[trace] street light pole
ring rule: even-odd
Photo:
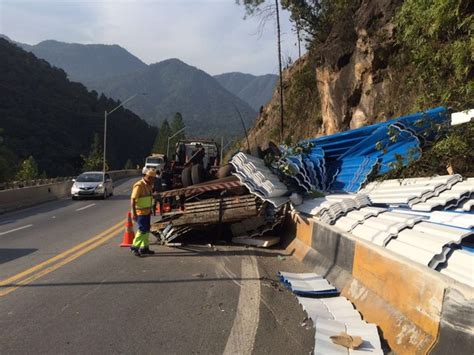
[[[103,182],[105,182],[106,161],[106,151],[107,131],[107,117],[115,111],[134,98],[138,95],[138,93],[133,95],[116,107],[109,112],[108,113],[105,109],[104,116],[104,137],[103,158]]]
[[[171,139],[177,135],[178,134],[185,130],[186,127],[184,127],[178,131],[173,135],[169,137],[168,136],[167,145],[166,157],[168,160],[169,156],[169,145],[170,139]]]

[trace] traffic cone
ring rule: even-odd
[[[125,230],[122,242],[119,247],[130,247],[132,246],[135,235],[133,228],[133,224],[131,214],[131,212],[128,212],[127,220],[126,221],[125,226]]]

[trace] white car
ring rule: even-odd
[[[73,179],[73,184],[71,188],[71,196],[73,200],[81,198],[92,197],[100,197],[104,199],[108,197],[113,195],[113,182],[109,174],[105,173],[105,180],[103,172],[97,171],[93,171],[91,172],[85,172],[81,174],[75,179]]]

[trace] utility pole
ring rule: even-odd
[[[283,83],[282,74],[281,51],[281,47],[280,28],[279,9],[278,0],[275,0],[276,13],[277,23],[277,28],[278,50],[279,71],[280,81],[280,137],[281,143],[283,143],[284,131],[283,125],[284,121],[283,106]]]

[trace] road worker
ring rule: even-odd
[[[132,244],[131,251],[136,256],[151,255],[155,252],[149,249],[149,237],[151,217],[153,202],[153,190],[154,180],[156,176],[156,171],[153,169],[148,169],[141,180],[137,182],[133,185],[131,197],[131,207],[133,220],[138,224],[138,229]]]

